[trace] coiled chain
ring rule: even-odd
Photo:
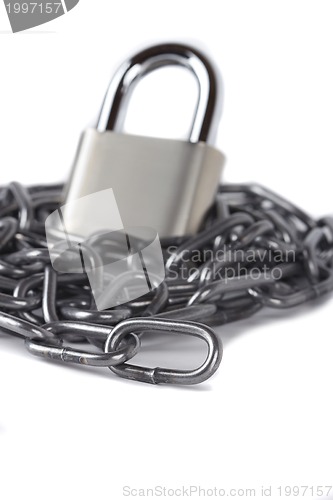
[[[61,204],[63,185],[34,186],[26,188],[15,182],[0,189],[0,329],[2,333],[16,336],[24,340],[27,348],[32,354],[62,361],[109,368],[122,377],[154,383],[192,384],[204,381],[216,371],[222,358],[222,344],[211,327],[250,317],[265,306],[280,309],[294,307],[333,291],[333,217],[315,220],[294,205],[272,192],[258,185],[221,185],[215,202],[198,235],[184,238],[165,239],[161,241],[165,259],[166,279],[158,288],[134,301],[103,311],[97,310],[86,274],[65,274],[56,272],[51,265],[45,234],[45,218]],[[191,335],[201,338],[208,346],[207,358],[201,367],[192,370],[174,370],[166,368],[149,368],[128,364],[140,348],[140,338],[146,331]],[[127,286],[126,277],[122,280],[122,288]]]

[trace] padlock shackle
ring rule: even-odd
[[[198,85],[198,98],[194,120],[188,140],[194,143],[201,141],[208,142],[213,141],[221,111],[222,100],[220,94],[221,86],[217,72],[207,57],[195,48],[181,44],[168,43],[150,47],[134,55],[121,65],[111,82],[105,97],[97,126],[98,131],[103,132],[107,130],[114,131],[121,131],[126,114],[128,103],[135,86],[145,75],[159,68],[166,66],[180,66],[186,68],[192,72],[196,78]]]

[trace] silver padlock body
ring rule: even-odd
[[[224,157],[222,153],[204,142],[192,143],[184,141],[136,136],[108,131],[99,133],[96,129],[88,129],[82,135],[70,179],[65,194],[65,204],[62,210],[68,233],[86,237],[97,231],[104,231],[109,228],[110,215],[107,210],[99,214],[98,220],[93,220],[92,213],[85,213],[84,205],[79,217],[71,215],[71,206],[70,202],[105,189],[112,188],[124,227],[147,226],[156,230],[160,237],[168,237],[190,235],[197,231],[207,211],[213,202],[221,176],[221,172],[224,162]]]

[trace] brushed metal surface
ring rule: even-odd
[[[71,216],[71,201],[112,187],[124,227],[148,226],[156,230],[160,236],[179,236],[196,233],[205,214],[212,203],[218,186],[225,157],[221,152],[204,142],[194,143],[178,140],[143,137],[106,131],[101,133],[95,129],[88,129],[82,135],[65,195],[66,203],[62,210],[68,233],[86,237],[93,232],[107,229],[110,218],[106,208],[105,212],[98,210],[98,219],[92,223],[91,213],[80,213],[80,219]]]

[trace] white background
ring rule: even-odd
[[[333,411],[332,400],[332,301],[327,300],[286,313],[267,311],[252,319],[219,329],[226,349],[221,367],[214,379],[196,388],[180,388],[144,385],[115,378],[110,372],[59,366],[30,357],[19,340],[0,335],[0,499],[122,499],[122,487],[176,486],[194,484],[208,487],[259,488],[263,485],[333,485],[332,434]],[[333,123],[333,5],[331,1],[248,1],[198,0],[140,1],[81,0],[78,6],[62,18],[25,33],[12,35],[3,4],[0,8],[0,183],[16,180],[26,183],[59,181],[67,178],[81,129],[95,122],[106,86],[117,64],[134,50],[156,41],[184,41],[197,44],[210,54],[222,71],[225,89],[225,104],[217,144],[228,157],[225,181],[258,181],[288,197],[316,216],[332,213]],[[175,71],[163,80],[151,76],[150,85],[144,83],[134,102],[128,125],[139,134],[153,130],[168,135],[182,135],[195,95],[188,75]],[[193,345],[183,341],[180,346],[185,367],[196,362],[190,353]],[[151,364],[163,364],[163,357],[152,351],[149,355]],[[155,347],[167,350],[172,358],[172,344],[165,339]],[[200,357],[200,343],[193,351]]]

